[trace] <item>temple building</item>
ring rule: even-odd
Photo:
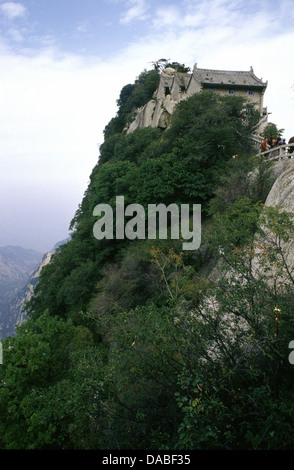
[[[224,96],[229,95],[241,96],[254,105],[260,114],[260,133],[267,122],[267,109],[264,108],[263,99],[267,86],[267,82],[264,82],[255,75],[252,67],[247,71],[229,71],[206,69],[199,69],[195,63],[192,72],[179,72],[169,66],[162,71],[158,88],[154,94],[153,98],[144,106],[137,111],[135,120],[131,123],[127,130],[128,134],[132,132],[136,129],[151,126],[165,128],[168,126],[170,119],[175,107],[180,101],[204,90],[218,93]]]

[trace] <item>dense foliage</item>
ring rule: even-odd
[[[119,112],[105,129],[105,140],[101,147],[99,160],[90,177],[89,185],[71,224],[72,239],[58,249],[50,264],[43,268],[41,277],[29,306],[29,319],[17,329],[17,334],[4,340],[3,364],[0,369],[0,448],[9,449],[294,449],[292,440],[294,370],[288,359],[294,316],[292,299],[294,280],[282,245],[293,235],[294,227],[289,214],[272,208],[264,210],[263,203],[271,185],[269,165],[252,157],[251,133],[255,123],[254,116],[242,99],[203,92],[179,103],[168,130],[145,128],[128,135],[122,130],[134,109],[149,100],[158,82],[158,71],[142,73],[135,84],[124,87],[118,100]],[[182,203],[202,205],[202,244],[199,250],[183,252],[180,240],[97,240],[93,235],[93,208],[100,203],[114,204],[117,195],[124,195],[126,204]],[[217,275],[208,276],[215,267]],[[271,228],[271,237],[264,227]]]

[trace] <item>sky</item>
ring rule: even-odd
[[[91,173],[99,158],[99,147],[103,142],[103,129],[117,111],[116,101],[123,86],[134,81],[144,69],[150,70],[153,62],[162,58],[182,63],[192,68],[195,63],[201,68],[248,71],[252,66],[257,77],[268,82],[264,103],[270,113],[269,121],[284,129],[283,137],[287,140],[294,134],[294,15],[293,0],[34,0],[0,1],[0,246],[17,245],[44,253],[69,235],[69,225],[86,191]]]

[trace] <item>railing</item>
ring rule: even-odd
[[[252,142],[253,140],[253,145],[256,151],[257,152],[258,152],[261,146],[261,144],[264,139],[264,138],[258,135],[254,134],[251,137]]]
[[[272,148],[263,152],[259,152],[256,156],[263,156],[268,160],[280,160],[283,158],[293,158],[294,156],[294,142],[293,144],[279,145]]]

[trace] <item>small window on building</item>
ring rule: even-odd
[[[232,95],[234,94],[234,90],[233,89],[229,89],[228,93]]]
[[[248,90],[248,95],[253,95],[254,93],[254,91],[252,90]]]

